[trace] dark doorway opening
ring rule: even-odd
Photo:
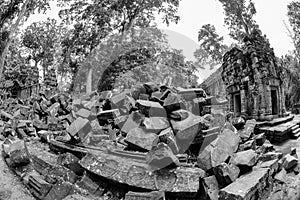
[[[234,94],[233,98],[234,96],[234,112],[237,114],[241,113],[241,97],[239,93],[238,94]]]
[[[271,90],[272,107],[272,115],[277,115],[278,113],[278,106],[277,91],[275,90]]]

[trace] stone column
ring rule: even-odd
[[[278,93],[279,109],[279,115],[283,116],[284,115],[286,111],[285,108],[284,93],[283,88],[284,87],[280,86],[278,88]]]
[[[229,96],[229,108],[230,112],[234,112],[234,102],[233,95],[231,94],[227,95]]]
[[[258,116],[258,112],[259,108],[258,105],[259,95],[257,93],[253,93],[253,109],[252,113],[253,117],[257,117]]]
[[[272,113],[272,103],[271,92],[271,88],[269,84],[267,84],[266,87],[266,114],[271,115]]]
[[[243,83],[240,88],[241,105],[241,112],[242,114],[246,114],[247,108],[246,93],[245,89],[245,85]]]

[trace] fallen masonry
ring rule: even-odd
[[[136,88],[120,93],[109,91],[84,96],[80,99],[74,99],[63,93],[48,97],[42,95],[32,97],[25,103],[16,99],[10,99],[0,106],[0,135],[3,140],[2,151],[8,165],[19,177],[37,199],[136,199],[237,199],[266,199],[272,190],[274,180],[284,185],[286,174],[299,172],[298,158],[296,149],[283,152],[277,151],[273,143],[294,136],[293,132],[299,127],[300,117],[293,115],[265,122],[240,118],[232,118],[230,114],[222,113],[203,113],[204,108],[213,102],[221,108],[226,102],[207,96],[201,88],[181,89],[157,85],[153,83],[147,83]]]

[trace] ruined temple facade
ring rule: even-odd
[[[204,89],[209,95],[219,97],[225,97],[226,95],[226,89],[222,79],[221,73],[222,75],[222,67],[219,67],[215,72],[211,74],[208,78],[201,83],[200,87]]]
[[[250,38],[246,38],[242,47],[235,47],[225,54],[223,58],[222,71],[222,78],[226,88],[227,97],[229,101],[229,109],[237,115],[243,115],[247,117],[262,120],[269,120],[278,117],[285,116],[286,111],[284,101],[283,75],[282,68],[277,64],[275,56],[272,49],[267,45],[263,37],[259,34],[255,34]]]

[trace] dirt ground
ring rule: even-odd
[[[24,186],[19,177],[14,174],[8,167],[5,162],[2,155],[0,155],[0,200],[35,200],[35,199],[30,193],[28,189]],[[2,150],[2,141],[0,141],[0,146]]]

